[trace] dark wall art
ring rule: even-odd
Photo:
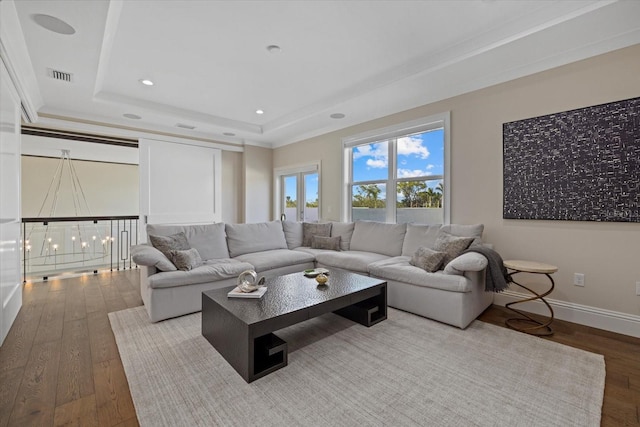
[[[640,98],[625,100],[527,119],[503,124],[504,178],[503,215],[504,219],[532,219],[623,222],[640,222]]]

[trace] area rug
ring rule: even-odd
[[[109,314],[139,420],[141,426],[413,426],[599,426],[604,389],[605,369],[603,356],[587,352],[478,321],[463,330],[390,308],[387,319],[369,329],[334,314],[328,314],[276,332],[289,346],[289,365],[248,385],[201,335],[201,317],[199,313],[151,324],[143,306]]]

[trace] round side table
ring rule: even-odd
[[[510,281],[533,294],[530,298],[512,302],[505,305],[505,307],[523,317],[510,318],[505,321],[506,325],[515,330],[538,336],[548,336],[554,334],[550,326],[554,318],[554,313],[552,308],[544,298],[552,292],[554,288],[554,281],[551,275],[559,269],[556,266],[537,262],[521,260],[505,260],[504,265],[510,272]],[[519,273],[523,273],[544,274],[550,281],[551,287],[543,293],[539,293],[513,280],[513,276]],[[548,309],[550,314],[548,320],[541,322],[533,318],[528,313],[512,307],[515,305],[535,300],[539,300],[543,302]]]

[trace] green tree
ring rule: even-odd
[[[357,194],[353,194],[352,207],[365,207],[372,208],[385,207],[386,204],[384,200],[379,200],[378,198],[382,190],[378,185],[374,184],[367,184],[363,185],[359,185],[357,188]]]
[[[398,188],[397,192],[402,195],[403,198],[399,204],[402,207],[419,207],[421,204],[420,192],[421,194],[427,186],[424,182],[416,181],[405,181],[398,183]]]
[[[286,207],[289,208],[295,208],[297,205],[297,201],[291,199],[291,196],[286,196]]]

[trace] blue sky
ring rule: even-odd
[[[444,158],[443,129],[431,131],[398,139],[397,178],[405,178],[419,176],[444,175]],[[353,182],[377,180],[386,180],[388,175],[388,158],[387,141],[384,142],[355,147],[353,151]]]
[[[418,176],[444,175],[444,156],[443,129],[435,130],[398,139],[397,177],[404,178]],[[354,182],[378,180],[386,180],[388,175],[388,165],[387,142],[382,142],[355,147],[353,151],[353,174]],[[306,183],[306,201],[315,201],[318,196],[318,174],[305,175]],[[292,200],[296,200],[296,177],[285,177],[285,196],[290,196]],[[429,187],[435,187],[437,182],[429,183]]]

